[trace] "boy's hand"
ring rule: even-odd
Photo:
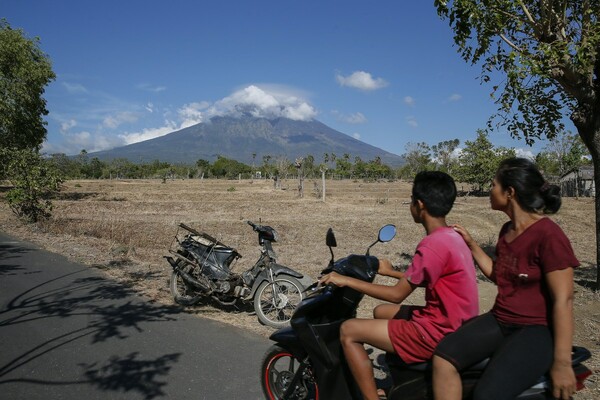
[[[343,287],[347,285],[347,277],[339,274],[335,272],[330,273],[322,276],[319,280],[319,285],[323,285],[332,284],[339,287]]]
[[[388,259],[380,259],[379,261],[379,265],[378,274],[382,275],[383,276],[390,276],[390,275],[394,270],[394,269],[391,263]]]

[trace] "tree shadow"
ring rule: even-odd
[[[59,192],[53,194],[49,199],[56,200],[67,200],[76,201],[92,197],[96,197],[100,194],[97,192]]]
[[[139,359],[139,352],[133,352],[124,357],[112,357],[105,363],[99,365],[96,363],[89,365],[81,365],[85,370],[84,375],[88,378],[86,382],[96,386],[105,391],[111,391],[115,392],[119,391],[126,392],[136,391],[144,395],[146,399],[151,399],[158,396],[164,396],[165,394],[162,389],[167,383],[158,379],[167,376],[173,364],[177,362],[181,353],[166,354],[158,358],[149,360]]]
[[[86,316],[86,322],[71,329],[63,329],[59,334],[49,328],[48,333],[54,332],[54,336],[45,338],[42,342],[30,344],[11,359],[0,356],[0,385],[12,382],[33,383],[51,385],[92,384],[103,390],[131,392],[136,391],[143,394],[147,400],[164,394],[161,388],[167,383],[158,379],[167,375],[173,363],[178,361],[180,353],[166,354],[155,359],[142,359],[137,351],[122,357],[114,356],[104,362],[97,362],[87,365],[79,365],[84,369],[82,379],[73,381],[45,381],[25,378],[11,379],[12,373],[25,369],[34,361],[42,357],[52,357],[53,353],[69,344],[87,342],[91,345],[111,339],[123,339],[144,331],[142,323],[173,321],[174,315],[181,311],[179,307],[160,305],[131,296],[135,293],[132,288],[98,277],[77,277],[88,269],[81,269],[37,284],[10,299],[0,310],[0,329],[23,324],[23,329],[46,329],[45,320]],[[8,270],[17,270],[21,267],[9,265],[1,268]]]
[[[31,251],[32,250],[24,247],[8,244],[0,244],[0,259],[4,260],[13,259]],[[38,273],[41,271],[30,271],[20,265],[16,264],[2,264],[0,267],[0,276],[16,275],[19,273],[30,274],[34,273]]]
[[[580,267],[574,269],[574,273],[575,283],[582,287],[591,290],[596,291],[598,290],[596,281],[597,277],[597,268],[595,264],[589,263],[583,263]]]

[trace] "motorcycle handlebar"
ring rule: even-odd
[[[259,225],[254,224],[253,222],[248,220],[247,223],[255,230],[257,230],[258,226]]]

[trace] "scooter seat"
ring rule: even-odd
[[[396,354],[387,353],[385,359],[387,364],[390,369],[395,368],[421,372],[431,372],[432,368],[432,359],[425,362],[417,363],[406,363]],[[484,360],[483,360],[472,366],[465,371],[483,371],[489,362],[489,358]]]

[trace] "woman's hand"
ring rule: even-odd
[[[475,245],[476,247],[476,243],[468,231],[462,226],[458,224],[453,224],[451,225],[450,225],[454,230],[462,236],[464,240],[468,247],[472,250]]]
[[[550,375],[552,383],[553,398],[561,400],[567,400],[571,399],[576,390],[576,378],[572,367],[570,364],[558,362],[555,361],[550,371]]]
[[[348,277],[339,274],[335,272],[330,273],[322,276],[319,280],[319,284],[322,285],[332,284],[339,287],[343,287],[347,285],[347,281]]]

